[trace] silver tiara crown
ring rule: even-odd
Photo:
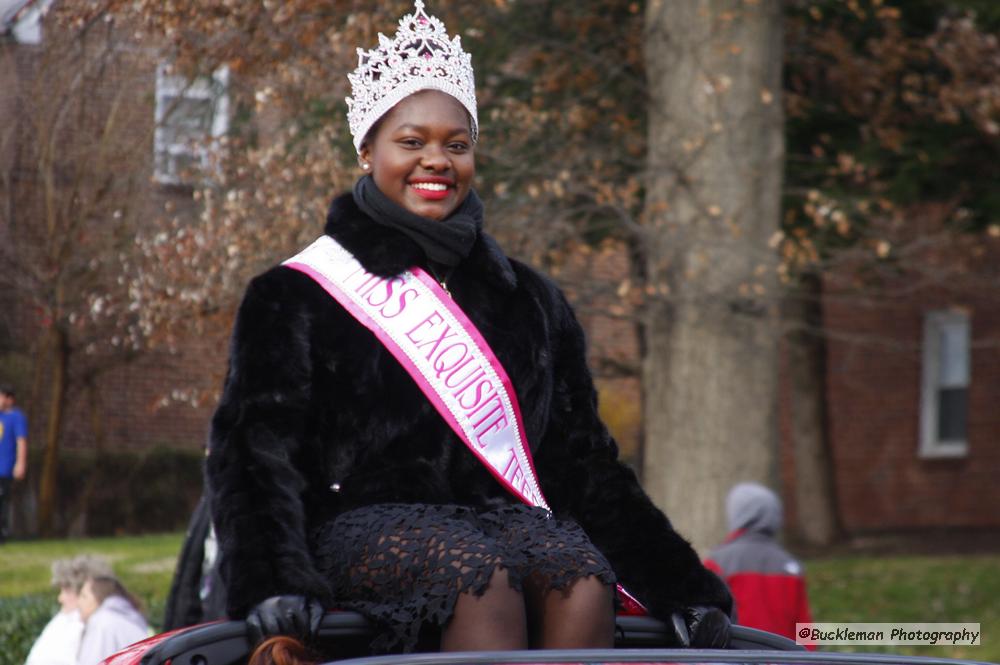
[[[369,51],[358,48],[359,62],[357,69],[348,76],[352,89],[352,96],[347,98],[349,124],[355,147],[359,151],[362,142],[374,123],[405,97],[422,90],[433,89],[449,94],[459,101],[470,114],[472,141],[476,142],[478,135],[477,107],[471,55],[462,49],[460,36],[449,38],[443,22],[425,13],[423,0],[415,0],[415,12],[400,19],[395,38],[391,40],[379,32],[379,46]]]

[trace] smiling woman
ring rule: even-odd
[[[475,173],[474,149],[479,130],[471,58],[417,0],[415,12],[401,19],[395,39],[380,36],[378,48],[360,52],[358,69],[352,75],[348,119],[363,172],[352,191],[332,200],[323,236],[299,254],[251,281],[235,325],[226,385],[213,422],[207,465],[230,617],[245,618],[252,643],[274,634],[314,635],[325,606],[358,611],[380,628],[372,650],[479,650],[611,647],[614,639],[615,584],[620,580],[654,615],[680,626],[676,634],[698,646],[724,646],[729,635],[730,594],[644,493],[599,417],[581,329],[562,292],[548,278],[506,255],[484,230],[484,207],[472,186]]]
[[[436,221],[444,220],[464,201],[470,190],[475,173],[474,153],[468,112],[454,97],[435,90],[426,90],[408,97],[396,105],[375,128],[374,136],[367,137],[362,143],[360,154],[362,165],[369,164],[374,182],[380,191],[393,202],[415,214]]]

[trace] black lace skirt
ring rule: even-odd
[[[318,553],[317,566],[332,580],[337,606],[363,613],[383,629],[372,643],[373,652],[405,651],[436,646],[426,641],[435,639],[451,617],[460,593],[483,594],[496,568],[506,569],[511,586],[518,590],[529,575],[549,589],[564,589],[580,577],[595,576],[610,585],[616,580],[609,564],[575,522],[549,517],[545,510],[517,504],[481,513],[459,505],[379,504],[348,511],[313,537],[313,551]]]

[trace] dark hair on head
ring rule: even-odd
[[[0,394],[2,394],[13,398],[16,396],[14,387],[8,383],[2,383],[0,386]]]
[[[292,637],[284,635],[278,635],[267,639],[258,645],[250,657],[247,665],[314,665],[320,662],[321,658],[309,649],[300,641]]]
[[[364,137],[360,145],[362,148],[366,145],[370,147],[389,112],[386,112],[373,123]]]
[[[103,603],[108,597],[115,596],[119,596],[125,599],[132,605],[134,609],[142,614],[143,610],[142,602],[127,590],[121,582],[115,577],[111,575],[96,575],[88,578],[86,582],[90,584],[91,591],[97,600],[99,605]]]

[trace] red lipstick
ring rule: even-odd
[[[408,184],[414,193],[424,199],[434,201],[441,200],[449,196],[450,192],[454,186],[454,181],[449,178],[437,176],[427,176],[411,179]]]

